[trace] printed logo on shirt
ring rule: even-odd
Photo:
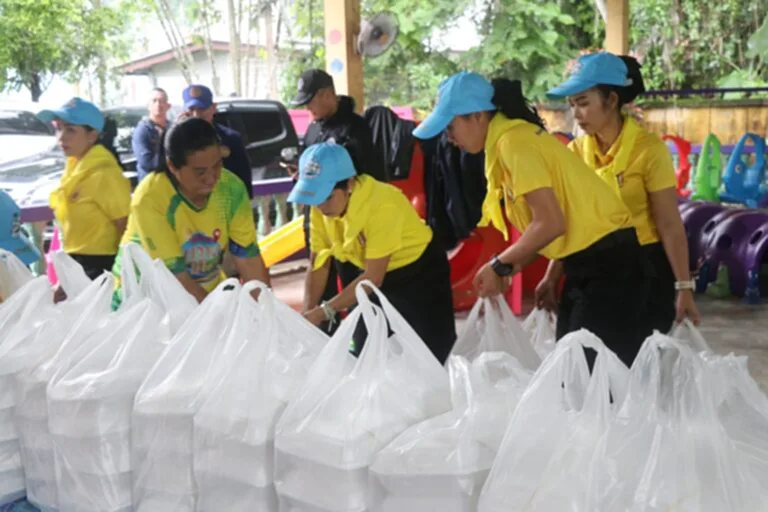
[[[75,189],[69,198],[71,202],[76,202],[78,199],[80,194],[80,190],[79,189]]]
[[[358,234],[357,239],[361,246],[365,247],[366,245],[366,238],[364,234],[362,232]]]
[[[624,176],[625,172],[620,172],[616,177],[618,186],[621,187],[623,186],[624,182]]]
[[[199,282],[206,282],[216,278],[219,270],[219,264],[221,260],[221,248],[217,241],[203,233],[199,232],[195,232],[182,246],[187,271],[193,279]]]

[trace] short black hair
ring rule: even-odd
[[[155,87],[151,89],[151,91],[152,93],[159,92],[165,95],[166,99],[170,98],[169,97],[167,91],[160,87]]]
[[[187,162],[187,158],[191,153],[202,150],[215,145],[221,145],[220,139],[213,125],[202,119],[193,117],[185,119],[173,125],[168,132],[165,138],[164,145],[166,158],[177,168],[183,167]]]

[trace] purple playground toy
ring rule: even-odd
[[[704,234],[704,228],[707,223],[711,221],[714,216],[723,211],[724,207],[721,204],[698,201],[691,201],[679,206],[679,208],[684,225],[688,241],[689,251],[689,268],[695,271],[701,266],[705,245],[703,244]]]

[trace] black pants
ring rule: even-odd
[[[85,255],[70,253],[67,254],[83,267],[87,276],[92,280],[94,280],[99,277],[105,272],[111,272],[114,264],[116,255]]]
[[[643,342],[651,332],[647,310],[649,266],[634,229],[623,229],[608,235],[586,249],[567,257],[563,261],[566,280],[558,312],[557,339],[568,333],[584,328],[595,334],[630,367]],[[586,350],[591,366],[594,361],[594,351]]]
[[[450,268],[446,254],[434,237],[420,258],[411,264],[387,273],[380,289],[386,297],[422,339],[441,364],[445,362],[456,340],[456,334],[450,278]],[[353,335],[355,346],[353,353],[358,356],[363,347],[367,334],[364,324],[361,320]],[[362,270],[353,266],[346,266],[340,269],[342,281],[345,287],[359,276]],[[374,295],[371,301],[379,303]]]
[[[665,334],[669,332],[673,325],[676,314],[676,305],[675,276],[662,243],[655,243],[643,246],[652,274],[649,280],[649,293],[647,307],[649,316],[648,321],[652,331],[657,330]]]

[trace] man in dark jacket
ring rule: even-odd
[[[168,128],[167,114],[170,108],[167,94],[162,88],[154,88],[151,92],[148,108],[148,116],[142,119],[135,128],[132,135],[132,151],[136,158],[137,180],[140,181],[150,172],[161,169],[164,165],[162,152],[163,137]]]
[[[305,106],[311,114],[313,121],[309,126],[304,137],[304,147],[333,139],[336,143],[344,146],[350,154],[358,174],[367,174],[381,181],[386,181],[384,162],[377,155],[374,149],[372,132],[367,122],[354,111],[355,105],[354,99],[348,96],[340,96],[336,94],[332,77],[321,69],[312,69],[302,73],[298,83],[298,92],[292,103],[295,107]]]
[[[240,133],[226,126],[214,122],[214,117],[217,111],[212,92],[208,87],[200,85],[191,85],[183,91],[184,112],[182,116],[189,116],[202,118],[212,124],[215,128],[223,145],[229,149],[230,155],[223,162],[224,167],[238,176],[243,182],[250,198],[253,199],[253,179],[251,167],[243,139]]]

